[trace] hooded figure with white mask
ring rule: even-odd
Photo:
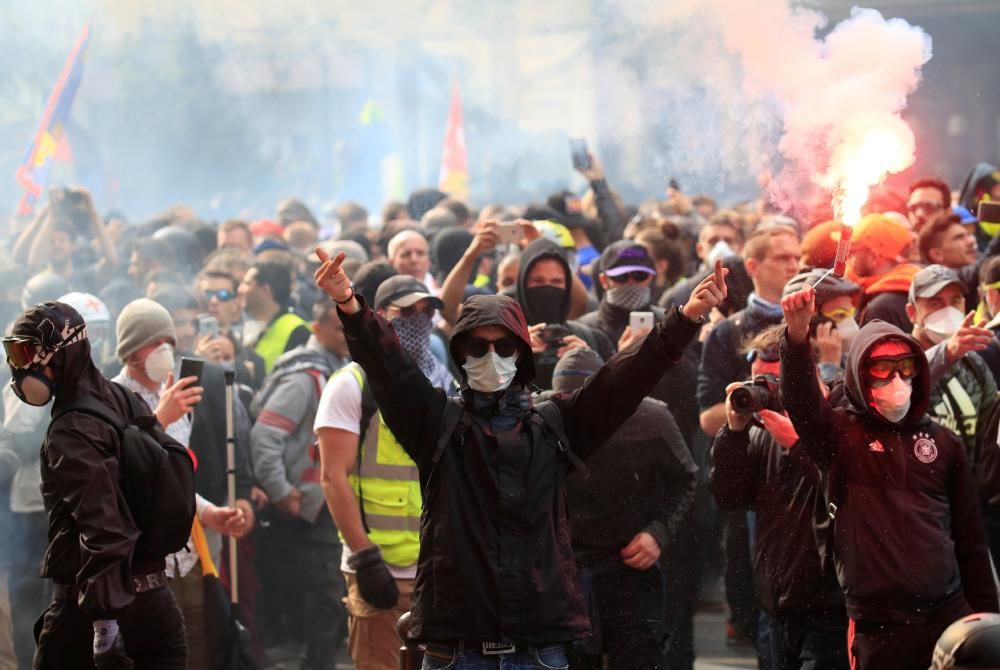
[[[972,480],[973,464],[958,438],[928,416],[932,382],[923,344],[889,323],[873,319],[859,330],[849,350],[844,386],[847,401],[835,406],[821,394],[809,339],[809,325],[815,309],[815,290],[808,286],[781,300],[787,328],[781,344],[780,390],[789,416],[810,458],[823,471],[837,573],[850,619],[848,642],[854,665],[861,668],[920,668],[929,666],[935,639],[956,619],[974,611],[998,612],[998,601],[988,555],[978,495]],[[922,295],[922,282],[915,282],[916,295]],[[916,321],[926,322],[921,312]]]
[[[504,663],[566,667],[565,644],[590,634],[590,624],[577,583],[565,496],[565,481],[569,471],[594,454],[626,420],[693,339],[705,315],[726,298],[725,273],[721,266],[699,286],[685,307],[672,309],[649,335],[613,357],[579,389],[536,405],[528,389],[535,373],[528,328],[519,304],[507,296],[473,296],[464,303],[452,336],[450,353],[462,376],[462,393],[453,399],[431,385],[414,360],[406,354],[393,329],[357,296],[341,266],[344,256],[327,259],[316,273],[316,282],[338,304],[351,356],[364,370],[386,425],[417,466],[424,502],[409,636],[429,642],[425,658],[461,670],[502,658]]]

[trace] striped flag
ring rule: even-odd
[[[84,56],[91,34],[89,23],[83,29],[48,99],[43,114],[21,165],[17,168],[16,179],[25,190],[18,208],[18,214],[29,215],[33,212],[35,203],[40,199],[48,180],[49,171],[53,160],[67,160],[71,153],[65,131],[65,126],[83,74]]]

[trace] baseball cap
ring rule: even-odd
[[[951,284],[957,284],[964,287],[963,283],[955,271],[939,264],[934,264],[926,267],[917,272],[912,281],[909,292],[909,302],[914,303],[917,298],[930,298],[938,294],[942,289]]]
[[[611,277],[619,276],[633,271],[646,272],[650,274],[656,274],[655,264],[648,251],[644,246],[627,240],[623,240],[609,245],[601,255],[600,266],[603,273]]]
[[[437,309],[443,309],[444,303],[430,292],[424,284],[411,276],[400,274],[391,277],[382,282],[376,292],[374,305],[378,310],[391,304],[400,307],[408,307],[423,299],[427,299]]]
[[[862,218],[854,228],[852,238],[852,244],[865,247],[885,258],[894,259],[898,258],[913,243],[913,237],[910,231],[902,224],[883,214],[868,214]]]

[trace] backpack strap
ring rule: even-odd
[[[569,441],[565,434],[563,418],[558,406],[550,400],[545,400],[535,405],[529,420],[555,440],[559,451],[566,456],[575,469],[585,476],[589,473],[586,464],[569,448]]]
[[[471,422],[471,416],[466,412],[460,397],[448,396],[442,419],[441,432],[432,457],[432,463],[437,464],[440,460],[452,436],[457,433],[460,440],[464,439],[464,434]]]
[[[127,425],[118,414],[114,412],[105,404],[90,396],[86,396],[62,408],[52,416],[49,429],[61,418],[71,413],[77,412],[87,414],[95,417],[114,428],[120,437],[124,431]]]

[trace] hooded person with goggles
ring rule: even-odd
[[[462,376],[462,395],[453,401],[430,383],[384,319],[373,312],[353,289],[341,266],[343,253],[332,259],[321,253],[323,264],[315,275],[317,283],[338,305],[352,358],[364,369],[385,422],[417,466],[424,498],[410,637],[428,641],[424,667],[472,668],[501,662],[566,667],[565,644],[591,632],[585,606],[578,589],[565,500],[565,479],[572,464],[595,453],[635,410],[694,337],[705,314],[725,299],[726,289],[722,265],[696,289],[685,307],[672,309],[648,336],[613,357],[578,391],[556,395],[544,411],[536,409],[527,387],[535,375],[526,319],[517,303],[507,296],[474,296],[464,303],[450,342],[451,355]]]
[[[48,544],[41,566],[40,576],[54,581],[56,594],[41,620],[34,666],[38,670],[76,668],[132,668],[155,662],[162,668],[186,668],[187,656],[183,618],[170,589],[137,587],[160,583],[165,565],[164,557],[139,556],[134,552],[140,535],[121,492],[119,461],[122,440],[112,426],[86,413],[61,411],[85,397],[96,399],[124,418],[131,416],[124,394],[117,392],[93,363],[85,322],[78,312],[65,303],[47,302],[26,310],[15,323],[10,337],[2,338],[7,360],[13,374],[12,389],[22,403],[44,407],[51,399],[53,417],[41,453],[42,494],[48,518]]]
[[[809,326],[815,310],[815,289],[807,286],[781,300],[787,328],[781,344],[781,391],[788,414],[810,457],[825,475],[828,508],[832,521],[836,566],[850,619],[848,644],[856,667],[866,670],[885,668],[918,668],[930,666],[934,641],[952,621],[974,611],[998,612],[997,592],[993,581],[976,491],[972,484],[972,466],[959,439],[928,417],[931,383],[928,363],[920,343],[890,324],[875,319],[860,329],[848,353],[845,381],[846,404],[834,408],[819,390],[809,339]]]

